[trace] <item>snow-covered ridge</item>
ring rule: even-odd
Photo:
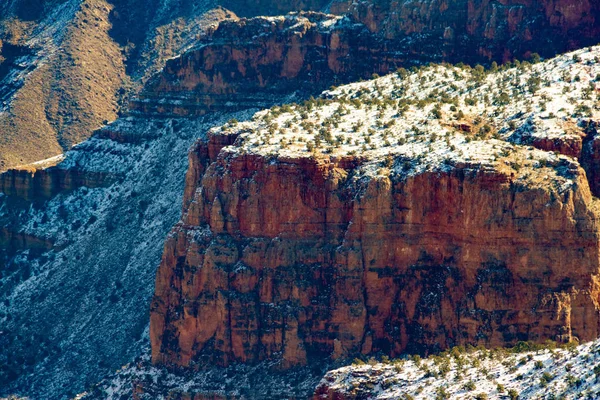
[[[564,181],[564,174],[551,172],[546,166],[570,165],[576,168],[572,158],[546,151],[538,150],[529,145],[533,138],[582,138],[590,121],[598,118],[598,88],[600,76],[600,47],[593,47],[560,56],[548,61],[535,63],[523,62],[508,68],[485,70],[481,67],[434,65],[408,71],[401,69],[396,73],[364,82],[354,83],[327,91],[319,98],[300,104],[284,105],[257,113],[250,122],[233,121],[222,127],[213,129],[211,134],[235,134],[240,136],[237,146],[226,151],[246,152],[279,157],[307,157],[322,156],[341,157],[358,155],[373,160],[391,157],[396,160],[395,167],[414,172],[449,168],[464,163],[500,168],[512,168],[518,177],[530,180],[532,171],[542,172],[541,179],[551,176]],[[411,166],[407,169],[406,160],[410,160]]]
[[[544,345],[534,345],[522,343],[512,349],[484,349],[457,347],[443,353],[425,358],[410,356],[398,359],[356,359],[352,364],[327,372],[318,384],[311,388],[312,379],[308,379],[297,387],[276,386],[272,389],[280,393],[305,393],[305,397],[316,393],[313,398],[424,399],[575,399],[597,399],[600,393],[600,339],[586,344],[559,346],[551,342]],[[163,399],[175,393],[180,394],[206,393],[208,387],[211,393],[229,396],[242,395],[250,378],[266,366],[232,368],[231,372],[234,379],[225,377],[219,381],[211,370],[184,375],[174,374],[161,367],[151,365],[149,355],[145,355],[124,366],[109,377],[75,398],[82,399],[116,399],[131,395],[134,382],[145,389],[140,398],[150,398]],[[265,376],[262,383],[266,388],[278,379]]]
[[[499,349],[492,350],[455,348],[438,356],[433,356],[423,360],[419,357],[412,357],[402,360],[385,360],[381,362],[374,359],[365,362],[358,360],[352,365],[331,371],[322,379],[319,389],[321,395],[314,398],[330,398],[327,394],[337,393],[347,396],[342,398],[400,399],[568,399],[576,398],[597,399],[600,395],[600,340],[576,346],[557,347],[553,344],[541,346],[537,350],[521,352],[515,350]]]

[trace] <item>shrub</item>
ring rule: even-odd
[[[417,354],[413,355],[411,355],[410,358],[414,363],[418,365],[421,362],[422,358]]]
[[[573,116],[576,117],[591,117],[592,115],[592,111],[590,107],[584,104],[580,104],[576,106]]]
[[[384,166],[389,169],[390,168],[392,168],[394,160],[392,156],[388,154],[385,159],[384,162]]]
[[[444,400],[449,399],[450,396],[445,387],[440,386],[437,390],[435,399],[438,400]]]
[[[554,376],[551,374],[547,372],[545,372],[542,375],[541,379],[540,377],[540,385],[543,387],[545,387],[548,383],[554,379]]]
[[[432,109],[431,114],[432,118],[437,119],[441,119],[442,115],[441,109],[436,106]]]

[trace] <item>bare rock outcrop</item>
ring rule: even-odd
[[[426,353],[461,344],[504,346],[523,340],[592,340],[600,333],[598,273],[599,269],[597,209],[582,168],[562,156],[550,162],[550,169],[506,169],[504,161],[461,160],[420,169],[419,157],[411,159],[392,149],[390,171],[373,172],[388,159],[372,153],[359,157],[343,151],[339,154],[306,156],[299,153],[273,152],[247,144],[251,136],[243,126],[233,133],[214,131],[208,142],[199,144],[191,158],[182,220],[169,235],[157,277],[151,313],[151,337],[154,363],[182,367],[257,362],[268,359],[280,360],[283,368],[302,365],[324,357],[337,358],[381,352],[395,357],[404,352]],[[529,158],[541,155],[534,149]],[[481,142],[482,149],[494,144]]]
[[[1,174],[0,175],[0,193],[10,197],[16,198],[28,203],[35,201],[41,201],[49,199],[60,193],[66,193],[81,187],[95,188],[108,185],[116,180],[117,177],[107,173],[99,172],[82,171],[75,169],[68,169],[57,167],[52,167],[35,171],[23,169],[13,169]]]
[[[369,32],[365,26],[347,18],[311,12],[289,14],[283,17],[261,17],[237,20],[226,20],[197,48],[169,61],[164,69],[129,106],[134,113],[186,116],[201,115],[215,111],[270,107],[276,98],[298,92],[306,96],[315,95],[332,85],[370,77],[374,73],[386,73],[406,61],[402,53],[392,53],[387,47],[390,43]]]
[[[568,0],[508,0],[498,1],[442,0],[385,2],[340,0],[332,2],[331,11],[338,13],[349,13],[368,26],[371,31],[378,32],[389,38],[404,39],[415,52],[442,51],[449,61],[460,61],[484,59],[500,61],[508,61],[514,58],[525,58],[532,52],[537,52],[546,57],[596,43],[599,30],[600,7],[597,2],[590,0],[575,2]]]

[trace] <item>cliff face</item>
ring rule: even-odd
[[[270,106],[274,96],[288,95],[297,91],[307,95],[316,94],[333,84],[345,83],[392,70],[404,61],[402,54],[387,53],[387,42],[370,33],[365,27],[346,18],[329,16],[321,13],[300,13],[279,17],[264,17],[225,21],[196,49],[168,62],[164,69],[129,106],[133,111],[144,114],[201,115],[207,112]]]
[[[411,47],[417,52],[442,50],[450,61],[476,60],[480,58],[506,62],[514,57],[523,58],[531,52],[537,52],[547,57],[569,50],[595,44],[599,29],[600,7],[597,2],[589,0],[574,2],[567,0],[511,0],[495,1],[445,0],[382,2],[365,1],[333,1],[331,12],[349,12],[375,32],[379,32],[389,38],[405,38],[414,42]]]
[[[592,200],[582,171],[576,169],[573,189],[559,196],[551,191],[520,186],[509,174],[468,166],[448,172],[430,172],[408,177],[361,179],[358,159],[272,159],[250,155],[223,155],[207,168],[182,223],[169,236],[158,275],[150,320],[154,362],[188,367],[192,361],[225,365],[235,362],[254,362],[281,355],[285,366],[303,364],[312,358],[348,356],[382,351],[395,357],[405,351],[424,352],[466,343],[500,347],[521,340],[591,340],[599,334],[597,273],[599,264],[596,216],[590,209]]]
[[[50,199],[60,193],[67,193],[82,187],[95,188],[102,186],[107,186],[117,178],[106,173],[98,172],[80,171],[76,169],[67,169],[52,167],[38,171],[16,170],[10,170],[0,175],[0,192],[9,197],[13,197],[22,200],[27,203],[34,201],[42,201]]]
[[[514,58],[529,58],[534,51],[548,56],[594,43],[599,31],[596,21],[600,12],[597,4],[585,2],[572,6],[558,2],[507,3],[458,1],[450,2],[433,0],[424,2],[355,2],[351,3],[333,2],[328,9],[336,14],[348,14],[343,18],[308,12],[270,18],[264,17],[237,20],[232,18],[222,22],[190,51],[168,62],[165,68],[130,105],[130,109],[144,114],[200,115],[214,111],[266,106],[273,95],[298,91],[307,95],[316,95],[329,86],[370,77],[373,73],[384,74],[401,66],[443,61],[481,63],[510,61]]]
[[[600,333],[598,272],[600,265],[597,200],[592,196],[586,174],[575,159],[500,140],[516,141],[514,132],[504,126],[510,118],[523,137],[532,121],[520,113],[522,101],[537,109],[540,94],[505,104],[486,105],[483,98],[495,93],[510,70],[484,77],[468,93],[481,105],[464,104],[464,120],[486,111],[486,122],[458,123],[450,105],[419,106],[419,100],[443,95],[472,74],[458,68],[432,67],[407,76],[390,76],[371,82],[346,86],[325,94],[325,99],[257,114],[250,123],[232,123],[213,131],[191,151],[181,221],[169,235],[159,269],[151,312],[151,339],[154,364],[194,368],[275,360],[283,368],[377,352],[397,356],[404,352],[426,353],[461,344],[504,346],[523,340],[594,340]],[[559,115],[541,121],[532,135],[543,139],[568,120]],[[576,71],[595,55],[596,49],[565,69]],[[581,81],[570,88],[571,95],[587,84],[587,75],[581,75]],[[550,71],[540,64],[526,74]],[[551,62],[558,66],[573,56],[566,55]],[[544,90],[556,91],[557,81]],[[557,94],[556,107],[565,102]],[[496,139],[485,138],[494,129]]]

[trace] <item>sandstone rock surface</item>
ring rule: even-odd
[[[345,179],[357,173],[357,160],[274,160],[249,155],[221,157],[209,167],[183,221],[169,238],[158,275],[152,311],[151,333],[155,362],[184,366],[194,361],[227,365],[232,362],[254,362],[280,355],[287,366],[303,364],[314,358],[383,352],[396,357],[403,352],[426,352],[460,344],[508,345],[520,340],[589,340],[598,336],[598,245],[597,218],[582,170],[574,170],[574,187],[564,194],[519,185],[509,174],[469,165],[450,172],[432,172],[406,178],[382,178],[348,184]]]
[[[463,130],[450,127],[444,105],[441,119],[430,118],[417,129],[411,124],[421,120],[423,112],[411,105],[395,123],[385,123],[411,91],[410,86],[401,91],[400,99],[390,103],[382,91],[396,97],[397,78],[386,77],[372,82],[341,87],[318,102],[258,114],[251,123],[232,123],[209,133],[191,152],[181,221],[173,230],[166,243],[151,309],[152,356],[155,364],[190,368],[276,360],[283,369],[314,361],[380,353],[395,356],[405,353],[429,353],[461,344],[503,346],[522,341],[587,341],[598,337],[600,326],[598,274],[600,265],[597,199],[593,197],[585,173],[575,159],[482,136],[473,142]],[[402,82],[414,82],[425,99],[429,86],[441,90],[436,80],[424,86],[428,72],[416,73]],[[379,92],[381,97],[369,104],[351,103],[350,99],[372,99]],[[431,73],[438,77],[444,74],[433,66]]]
[[[596,1],[588,0],[575,2],[568,0],[509,0],[497,1],[451,0],[404,1],[386,2],[337,0],[332,3],[330,11],[338,13],[348,12],[368,26],[371,31],[380,33],[389,38],[402,39],[412,42],[409,48],[416,53],[442,51],[448,61],[456,62],[483,58],[499,61],[508,61],[515,57],[521,59],[536,51],[548,58],[565,51],[596,44],[599,26],[600,7]]]
[[[306,96],[315,95],[332,85],[370,77],[374,73],[385,73],[399,66],[405,59],[403,55],[385,51],[390,43],[371,33],[362,25],[345,17],[338,17],[312,12],[290,14],[283,17],[260,17],[247,19],[223,21],[211,35],[195,49],[190,50],[180,57],[168,61],[163,71],[154,78],[140,95],[130,104],[130,108],[136,113],[187,116],[199,115],[226,110],[236,110],[257,107],[270,107],[273,97],[299,92]]]

